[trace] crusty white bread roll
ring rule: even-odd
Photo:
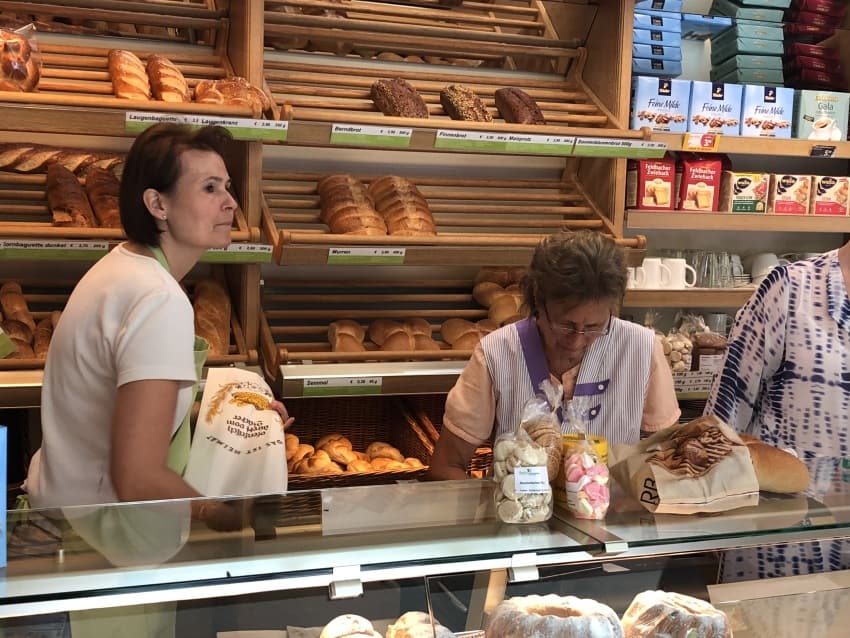
[[[385,442],[375,441],[367,447],[366,452],[373,463],[378,458],[387,458],[402,462],[403,462],[405,458],[397,448]]]
[[[399,352],[416,350],[415,337],[403,329],[399,331],[391,333],[383,342],[380,347],[382,351],[395,351]]]
[[[341,441],[326,444],[322,449],[327,452],[330,458],[335,462],[346,466],[357,459],[357,457],[354,453],[351,448]]]
[[[189,88],[184,75],[176,65],[163,55],[151,54],[148,58],[146,68],[154,98],[167,102],[190,102],[191,100]]]
[[[341,319],[333,322],[329,325],[328,332],[328,338],[331,343],[335,340],[336,336],[340,334],[347,334],[362,342],[366,334],[366,330],[356,321],[348,319]]]
[[[420,469],[426,466],[418,459],[414,457],[409,457],[404,459],[404,464],[413,469]]]
[[[508,279],[510,284],[519,284],[526,272],[527,268],[523,266],[521,267],[513,267],[509,268],[508,273]]]
[[[517,294],[506,293],[497,297],[492,303],[489,309],[489,317],[500,326],[512,323],[522,318],[521,310],[522,304],[522,298]]]
[[[373,471],[371,463],[367,460],[356,459],[349,463],[346,468],[347,473],[356,473],[369,472]]]
[[[482,337],[482,333],[477,330],[465,333],[455,340],[451,345],[453,350],[473,350]]]
[[[314,447],[308,444],[299,444],[293,453],[292,457],[287,459],[287,467],[291,472],[298,463],[306,457],[313,455],[315,451]]]
[[[497,283],[489,281],[483,281],[474,285],[472,293],[474,300],[488,309],[495,300],[506,293],[505,288]]]
[[[384,457],[377,457],[371,461],[371,465],[374,471],[400,471],[410,469],[404,462]]]
[[[499,328],[498,323],[489,318],[479,320],[475,324],[476,328],[484,335],[488,334],[494,331]]]
[[[471,332],[479,332],[476,326],[473,322],[459,318],[450,318],[441,324],[440,332],[443,339],[446,343],[452,344],[464,335]]]
[[[299,438],[295,435],[291,433],[287,432],[285,435],[285,442],[286,456],[287,460],[291,460],[297,449],[299,445]]]
[[[413,334],[415,350],[420,351],[437,351],[443,349],[440,344],[428,336],[421,334]]]
[[[398,332],[406,332],[402,324],[391,319],[380,318],[371,322],[368,329],[368,335],[370,340],[378,346],[382,346],[388,337]]]
[[[800,492],[808,488],[810,481],[809,473],[805,464],[795,456],[749,435],[740,435],[742,440],[746,443],[759,484],[760,490],[779,493],[793,493]]]
[[[338,333],[330,343],[333,352],[365,352],[367,349],[363,342],[357,339],[353,335],[342,333]]]
[[[340,433],[330,433],[323,436],[315,442],[315,447],[317,450],[322,448],[331,443],[336,443],[340,442],[348,447],[349,449],[353,448],[351,441],[346,437]]]
[[[480,269],[476,276],[474,283],[488,282],[492,282],[504,287],[510,284],[508,268],[492,267],[485,267]]]
[[[421,335],[430,337],[432,333],[431,325],[429,321],[421,317],[413,317],[405,320],[403,326],[408,333],[412,335]]]
[[[341,466],[330,459],[328,453],[323,450],[317,450],[314,454],[306,456],[294,466],[293,471],[299,474],[342,474],[343,470]]]
[[[115,96],[122,99],[143,100],[150,100],[151,94],[150,84],[146,68],[138,56],[128,50],[113,49],[108,52],[108,68]]]

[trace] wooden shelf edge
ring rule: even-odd
[[[627,210],[627,228],[632,229],[686,230],[740,231],[753,232],[799,232],[844,233],[850,232],[850,217],[844,217],[731,213],[716,212],[708,213],[696,213],[680,211],[667,212],[661,211]]]
[[[752,295],[755,291],[755,287],[743,287],[731,289],[697,288],[679,290],[666,289],[652,290],[631,289],[627,291],[624,301],[623,306],[636,308],[649,307],[695,307],[718,308],[737,308],[743,305]]]
[[[837,147],[832,159],[850,159],[850,141],[822,141],[802,139],[777,139],[721,135],[719,145],[715,152],[721,153],[809,158],[814,145],[824,145]],[[666,133],[652,132],[651,140],[666,143],[671,151],[683,150],[683,142],[686,134],[678,133]]]

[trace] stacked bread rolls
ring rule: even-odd
[[[320,220],[328,226],[331,233],[336,234],[369,235],[387,235],[387,228],[384,220],[375,209],[372,198],[364,184],[350,175],[339,174],[326,176],[318,182],[317,188],[321,207]]]
[[[390,235],[409,236],[432,236],[436,234],[436,225],[427,202],[415,185],[405,178],[391,175],[378,178],[370,183],[369,191],[376,209],[383,217]]]
[[[440,331],[443,340],[450,345],[452,350],[472,350],[484,336],[498,327],[491,320],[487,319],[474,322],[458,318],[452,318],[445,321],[441,326]]]
[[[339,433],[333,433],[322,436],[312,445],[302,443],[296,435],[289,433],[285,434],[288,470],[294,474],[333,474],[387,471],[401,471],[425,468],[424,464],[418,459],[411,457],[407,458],[395,447],[385,442],[376,441],[370,444],[365,451],[355,451],[350,439]]]
[[[36,322],[29,308],[20,284],[14,281],[10,281],[3,284],[0,288],[0,307],[2,311],[0,327],[11,339],[17,349],[8,355],[8,359],[44,359],[54,330],[60,315],[58,311]]]
[[[382,350],[389,351],[441,350],[441,345],[432,339],[432,331],[430,323],[422,318],[411,318],[401,322],[389,319],[377,319],[370,324],[368,332],[370,340]]]
[[[499,326],[507,325],[524,317],[525,313],[523,297],[519,287],[519,282],[524,272],[522,268],[483,268],[478,272],[473,290],[473,296],[476,301],[488,309],[488,317]]]

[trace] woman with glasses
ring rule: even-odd
[[[470,361],[447,398],[442,432],[432,459],[431,476],[436,479],[465,479],[469,462],[479,444],[518,429],[524,405],[533,398],[544,379],[563,385],[565,402],[581,396],[587,401],[586,421],[589,433],[606,437],[611,444],[637,442],[641,431],[653,432],[674,425],[680,416],[671,374],[662,349],[651,330],[615,317],[626,290],[627,275],[624,251],[611,239],[590,230],[549,237],[537,247],[520,285],[529,317],[487,335],[476,347]]]

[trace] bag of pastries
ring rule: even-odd
[[[32,23],[15,30],[0,28],[0,83],[0,91],[30,92],[35,90],[39,82],[42,65],[42,61],[34,35],[35,27]]]
[[[493,480],[497,483],[494,495],[497,516],[503,523],[536,523],[548,520],[552,514],[552,490],[548,476],[548,457],[547,450],[535,442],[521,426],[516,431],[497,438],[493,450]]]

